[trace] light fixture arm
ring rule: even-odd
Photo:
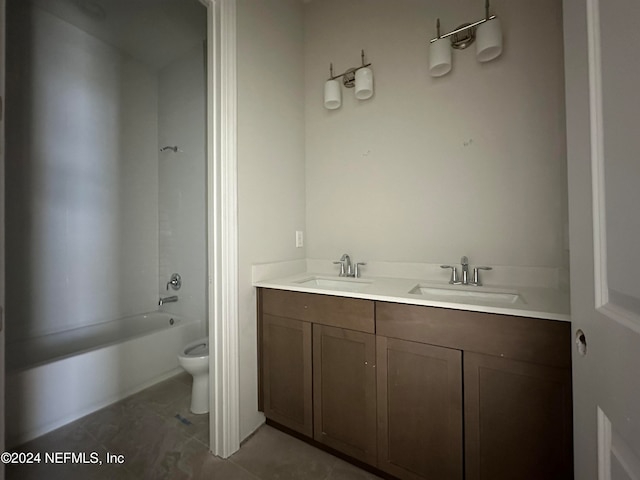
[[[442,38],[446,38],[456,34],[476,27],[490,20],[497,18],[496,14],[472,23],[467,25],[462,26],[452,31],[440,36],[440,35],[430,40],[430,43],[433,43]]]
[[[361,59],[362,65],[358,67],[353,67],[338,75],[334,75],[333,70],[333,66],[330,62],[330,76],[328,80],[334,80],[346,76],[353,77],[356,71],[366,67],[370,67],[373,64],[369,63],[365,64],[365,55],[364,50],[361,50]]]

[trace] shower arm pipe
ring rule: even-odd
[[[160,152],[163,152],[167,150],[171,150],[174,152],[181,152],[183,151],[179,149],[178,146],[165,146],[160,149]]]
[[[436,42],[439,39],[445,38],[475,27],[484,23],[490,20],[497,18],[497,15],[492,15],[475,22],[468,25],[463,26],[456,29],[443,35],[437,37],[430,40],[430,43]]]

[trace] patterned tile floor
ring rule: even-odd
[[[187,374],[180,374],[25,444],[15,450],[22,452],[40,452],[42,463],[30,465],[7,465],[6,480],[107,479],[135,480],[140,479],[165,479],[276,480],[300,479],[319,480],[373,480],[377,477],[268,426],[263,426],[245,442],[237,453],[225,460],[212,456],[207,449],[209,415],[194,415],[189,412],[191,377]],[[45,452],[85,452],[87,461],[97,458],[103,464],[45,463]],[[106,454],[124,455],[124,464],[106,464]]]

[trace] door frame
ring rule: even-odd
[[[207,304],[207,320],[210,349],[209,367],[210,387],[210,400],[209,443],[211,452],[225,459],[238,450],[240,445],[238,311],[237,197],[236,46],[236,0],[200,0],[207,8],[207,246],[208,279]]]

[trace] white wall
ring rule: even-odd
[[[206,251],[206,217],[205,213],[206,163],[205,115],[206,101],[203,45],[199,45],[181,58],[159,71],[158,112],[158,150],[165,146],[178,146],[181,152],[166,151],[159,153],[159,268],[158,289],[160,296],[179,295],[179,302],[163,305],[163,310],[187,316],[205,323]],[[183,284],[179,291],[165,288],[173,272],[181,275]]]
[[[48,333],[156,309],[157,300],[158,251],[157,160],[157,82],[154,74],[141,65],[79,29],[37,8],[30,13],[25,2],[12,2],[8,27],[7,108],[7,189],[7,276],[12,279],[7,285],[8,340]]]
[[[252,263],[309,258],[331,259],[349,251],[357,261],[455,262],[466,253],[474,264],[547,267],[567,267],[564,233],[567,216],[561,4],[551,0],[531,4],[521,0],[495,0],[491,6],[502,19],[505,41],[504,55],[494,62],[479,65],[472,49],[454,53],[454,71],[439,80],[428,76],[427,42],[435,33],[435,18],[440,16],[445,30],[484,16],[484,2],[471,1],[366,0],[279,1],[254,2],[238,0],[239,283],[241,402],[241,437],[248,435],[262,418],[256,412],[256,341],[255,296],[249,271]],[[376,93],[370,101],[356,102],[352,90],[343,89],[343,107],[337,111],[324,110],[321,95],[331,61],[337,73],[359,64],[363,47],[373,65]],[[294,230],[305,228],[305,249],[294,249]]]
[[[453,53],[453,72],[438,79],[428,76],[428,40],[435,36],[436,16],[441,18],[443,32],[484,17],[484,2],[476,0],[439,1],[397,0],[324,0],[305,3],[306,211],[307,251],[309,258],[336,259],[346,251],[357,260],[441,263],[457,262],[461,255],[468,255],[473,264],[563,267],[567,261],[563,235],[566,218],[566,152],[564,130],[563,58],[561,1],[493,0],[492,12],[501,16],[505,41],[503,56],[483,65],[475,60],[475,47]],[[360,63],[360,49],[365,49],[367,60],[373,63],[375,94],[370,101],[356,101],[352,90],[343,89],[343,106],[331,112],[322,107],[323,86],[332,61],[336,74]]]
[[[256,263],[305,258],[305,248],[295,249],[295,230],[304,230],[305,221],[303,59],[302,3],[298,0],[239,0],[237,6],[238,146],[238,207],[239,241],[238,277],[239,286],[240,410],[241,438],[247,437],[264,418],[257,411],[256,305],[254,289],[251,284],[251,264]]]

